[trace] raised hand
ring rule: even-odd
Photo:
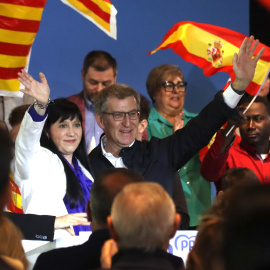
[[[236,78],[233,82],[232,84],[233,88],[237,90],[244,91],[249,84],[252,80],[254,76],[255,72],[255,69],[258,61],[262,55],[265,49],[263,47],[255,57],[254,53],[259,43],[259,40],[256,40],[252,46],[254,39],[253,35],[249,38],[245,38],[239,50],[238,54],[235,53],[233,59],[233,69],[236,76]]]
[[[44,105],[48,104],[48,102],[50,94],[50,89],[47,82],[46,78],[44,74],[40,72],[39,75],[41,82],[36,81],[36,80],[23,69],[22,71],[18,73],[18,80],[27,88],[23,89],[20,89],[20,91],[36,99],[39,104]]]
[[[184,114],[184,111],[180,112],[176,117],[175,115],[175,120],[174,124],[173,129],[174,132],[178,130],[178,129],[182,129],[184,125],[184,120],[183,122],[182,118]]]

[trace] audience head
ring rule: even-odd
[[[255,173],[251,170],[247,168],[243,168],[239,167],[240,168],[234,168],[226,170],[220,178],[221,182],[221,191],[219,191],[212,207],[205,212],[200,219],[200,223],[202,223],[206,220],[214,218],[219,217],[223,218],[224,213],[230,204],[231,197],[237,196],[238,192],[243,189],[250,186],[255,187],[261,184]]]
[[[224,211],[224,231],[222,251],[224,261],[225,269],[232,270],[265,270],[270,268],[270,247],[269,243],[270,235],[270,185],[268,184],[261,185],[249,186],[239,189],[238,192],[231,196],[226,211]]]
[[[99,51],[95,50],[88,53],[84,60],[83,67],[81,71],[81,76],[83,83],[83,89],[84,93],[88,99],[92,102],[99,91],[100,91],[104,88],[116,82],[117,70],[117,64],[115,59],[108,53],[104,51]]]
[[[247,111],[241,118],[241,122],[239,125],[240,134],[243,140],[244,141],[255,148],[259,154],[265,154],[269,152],[269,147],[270,125],[270,105],[267,99],[258,96]],[[239,104],[238,109],[243,112],[246,108],[252,99],[252,96],[248,96],[241,99]]]
[[[168,194],[159,184],[155,183],[146,182],[127,185],[116,197],[113,203],[111,211],[111,215],[108,219],[108,224],[112,237],[117,243],[117,244],[120,249],[137,248],[150,252],[159,249],[167,250],[169,242],[169,239],[173,237],[180,223],[180,215],[176,213],[175,206],[172,200]]]
[[[223,264],[221,253],[222,235],[223,224],[221,220],[217,218],[205,221],[202,225],[199,226],[197,235],[195,241],[194,245],[191,251],[189,252],[186,264],[186,270],[222,270]]]
[[[103,129],[107,139],[106,151],[113,153],[119,152],[122,148],[130,145],[135,139],[138,129],[139,120],[140,100],[140,96],[134,89],[127,85],[121,84],[114,84],[100,91],[95,100],[96,120],[99,126]]]
[[[2,211],[9,197],[9,191],[8,184],[10,169],[10,165],[12,158],[12,143],[9,132],[8,131],[5,127],[3,129],[1,126],[0,131],[0,217],[2,213]]]
[[[25,104],[27,105],[22,105],[14,108],[11,112],[8,120],[11,127],[11,128],[10,132],[13,143],[15,143],[16,138],[20,128],[21,123],[25,114],[30,105],[31,104]]]
[[[28,269],[28,263],[23,247],[21,243],[23,236],[21,232],[9,219],[5,217],[1,217],[0,220],[0,256],[6,256],[10,258],[18,260],[18,264],[22,263],[25,270]]]
[[[225,171],[220,179],[221,183],[221,187],[222,191],[225,191],[232,187],[236,186],[237,185],[248,185],[259,184],[260,182],[254,171],[250,169],[246,168],[238,167],[239,168],[235,168],[229,169]]]
[[[150,113],[150,109],[149,102],[145,96],[141,95],[140,96],[140,113],[138,129],[138,133],[136,137],[137,140],[142,140],[143,134],[146,128],[147,128],[149,115]]]
[[[106,170],[99,174],[92,186],[91,185],[90,200],[88,210],[88,214],[89,218],[92,222],[92,230],[95,230],[97,228],[107,228],[107,218],[110,214],[111,208],[113,201],[114,197],[121,191],[123,187],[130,183],[137,182],[143,182],[144,180],[142,176],[136,172],[132,170],[123,168],[112,168]]]
[[[175,65],[164,64],[156,67],[152,69],[147,78],[146,83],[146,88],[154,106],[158,112],[162,115],[173,114],[175,115],[181,112],[183,109],[185,94],[186,83],[184,81],[184,77],[179,67]]]

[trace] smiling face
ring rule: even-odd
[[[53,124],[51,126],[49,130],[48,135],[52,140],[58,149],[61,153],[69,162],[71,165],[74,151],[75,151],[80,143],[82,136],[82,127],[81,123],[78,118],[74,118],[73,120],[69,119],[67,119],[60,123],[60,119]]]
[[[99,126],[103,129],[107,139],[107,144],[105,148],[106,151],[111,153],[117,157],[119,152],[123,147],[128,147],[135,139],[138,127],[139,119],[131,120],[126,114],[124,120],[120,121],[115,121],[111,114],[101,114],[96,115],[97,122]],[[134,97],[132,96],[123,99],[119,99],[115,97],[109,97],[107,101],[107,108],[106,113],[118,112],[129,112],[133,110],[138,110],[138,106]]]
[[[185,96],[185,92],[178,92],[177,94],[177,90],[174,89],[172,92],[166,92],[163,86],[161,86],[159,91],[158,91],[154,97],[156,110],[164,117],[166,118],[167,115],[173,116],[179,114],[183,109],[184,102]],[[164,80],[167,81],[171,81],[175,84],[176,84],[183,81],[182,80],[179,76],[174,76],[170,75]]]
[[[262,151],[268,152],[269,148],[270,125],[270,117],[267,112],[264,104],[260,102],[254,102],[245,114],[244,122],[239,126],[241,136],[243,140],[261,152],[260,148],[261,149],[266,149]],[[248,104],[244,104],[241,106],[238,108],[243,111]]]
[[[89,100],[92,102],[95,96],[104,88],[111,85],[116,82],[116,76],[114,76],[113,68],[109,68],[103,71],[98,71],[93,67],[89,67],[86,74],[85,75],[82,69],[81,74],[81,75],[83,83],[83,90]]]

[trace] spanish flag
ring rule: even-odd
[[[17,73],[23,68],[28,67],[30,55],[31,47],[39,28],[43,10],[47,0],[0,0],[0,95],[5,96],[23,96],[19,91],[20,87],[20,83],[17,78],[18,77]]]
[[[174,52],[188,62],[191,62],[203,69],[205,75],[210,76],[218,72],[225,71],[230,75],[232,82],[235,78],[232,66],[232,61],[234,53],[238,53],[243,40],[246,36],[237,32],[221,27],[200,23],[185,21],[176,24],[168,31],[159,47],[148,54],[152,54],[161,49],[163,50],[169,48],[173,49]],[[265,47],[265,51],[260,60],[258,61],[254,77],[252,81],[246,90],[249,93],[255,95],[263,83],[265,78],[269,71],[270,67],[270,48],[260,43],[257,48],[255,54],[263,47]]]
[[[69,6],[86,18],[92,22],[109,36],[115,39],[117,38],[116,19],[117,10],[115,8],[111,3],[110,0],[60,0],[65,4]]]
[[[22,204],[22,200],[20,191],[18,187],[14,181],[14,178],[12,173],[10,173],[9,178],[9,184],[11,192],[11,196],[7,204],[7,208],[8,212],[19,213],[24,213],[23,211]]]

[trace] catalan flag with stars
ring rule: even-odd
[[[18,77],[17,73],[23,68],[27,69],[29,62],[31,48],[39,28],[40,22],[45,4],[47,0],[0,0],[0,95],[5,96],[22,96],[22,94],[19,90],[21,86],[17,78]]]
[[[185,60],[194,64],[203,69],[204,75],[210,76],[218,72],[225,71],[230,75],[232,82],[235,78],[232,66],[232,61],[234,54],[239,52],[239,49],[243,41],[246,36],[242,34],[229,29],[213,25],[188,21],[176,23],[167,33],[158,47],[148,54],[154,54],[157,50],[170,48]],[[261,43],[258,44],[255,54],[263,47],[265,47],[265,51],[257,64],[254,77],[246,90],[250,94],[255,95],[261,87],[270,69],[270,48]]]
[[[60,0],[65,4],[69,6],[78,12],[87,19],[94,23],[95,25],[103,31],[109,36],[115,39],[117,39],[116,17],[117,11],[114,7],[109,0]]]

